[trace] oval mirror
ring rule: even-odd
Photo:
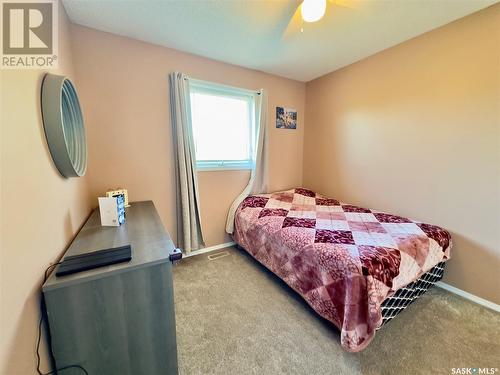
[[[65,177],[77,177],[82,176],[86,173],[87,159],[87,154],[86,139],[83,118],[76,90],[71,81],[67,78],[63,76],[51,74],[46,74],[42,83],[41,105],[45,134],[52,158],[61,175]]]

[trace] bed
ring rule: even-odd
[[[303,188],[297,188],[275,193],[249,196],[239,206],[235,215],[234,241],[257,260],[283,280],[306,300],[318,314],[338,327],[341,333],[341,344],[347,351],[356,352],[365,348],[373,338],[376,331],[422,294],[443,276],[444,262],[450,258],[451,238],[447,231],[437,226],[386,213],[346,204]]]

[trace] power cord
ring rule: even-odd
[[[85,375],[89,375],[85,368],[79,365],[72,365],[64,366],[48,372],[43,373],[40,368],[41,360],[39,351],[40,347],[42,332],[42,328],[44,313],[44,300],[42,295],[40,302],[40,317],[38,325],[38,329],[36,349],[37,365],[36,369],[39,375],[46,375],[57,374],[58,371],[62,371],[71,368],[77,368],[81,370]],[[56,266],[63,262],[58,262],[49,266],[45,271],[42,286],[47,280],[51,270]],[[54,355],[52,345],[49,338],[49,352],[54,364]]]

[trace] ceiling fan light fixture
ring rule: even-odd
[[[304,0],[301,5],[301,13],[302,17],[305,22],[315,22],[319,20],[324,16],[326,9],[326,0]]]

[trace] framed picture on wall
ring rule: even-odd
[[[276,128],[287,129],[296,129],[297,125],[297,111],[294,109],[282,107],[276,107]]]

